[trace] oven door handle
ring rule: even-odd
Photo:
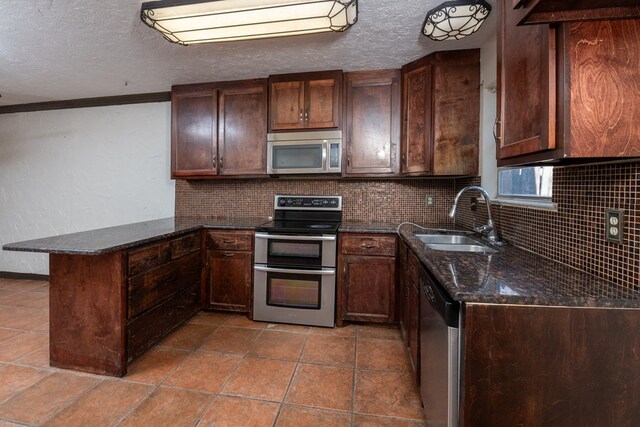
[[[277,268],[269,267],[265,266],[255,265],[253,270],[267,272],[284,273],[297,274],[310,275],[314,274],[325,275],[335,275],[335,269],[328,269],[324,268],[320,270],[303,270],[283,268]]]
[[[280,239],[298,241],[336,241],[336,235],[330,236],[302,236],[294,235],[296,236],[284,235],[275,235],[260,233],[256,233],[255,236],[256,239]]]

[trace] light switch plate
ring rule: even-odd
[[[613,243],[621,244],[623,240],[624,232],[624,211],[620,210],[610,209],[606,211],[606,240]]]

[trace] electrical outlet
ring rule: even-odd
[[[606,211],[606,240],[613,243],[621,244],[623,240],[624,232],[624,211],[610,209]]]
[[[434,204],[434,196],[430,195],[427,195],[426,198],[426,205],[429,206],[433,206]]]

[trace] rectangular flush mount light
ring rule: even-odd
[[[143,3],[141,9],[141,18],[144,23],[162,33],[167,40],[184,45],[288,36],[334,31],[344,31],[357,21],[357,0],[216,0],[212,1],[194,0],[167,0]]]

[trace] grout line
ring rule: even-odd
[[[277,426],[282,409],[284,405],[290,389],[298,371],[304,352],[305,347],[306,347],[309,335],[306,333],[303,344],[291,377],[284,394],[273,423],[273,427]]]

